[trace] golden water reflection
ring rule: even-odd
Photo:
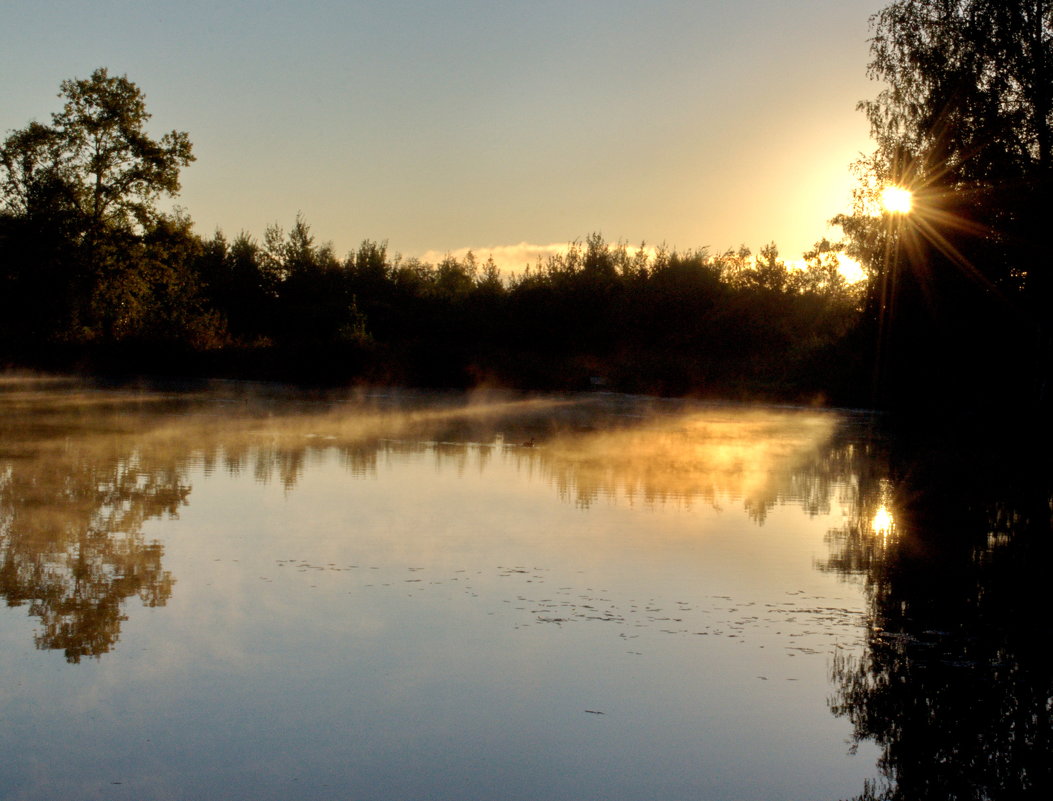
[[[843,501],[854,469],[852,446],[839,441],[837,415],[797,409],[756,409],[598,395],[527,399],[505,395],[456,396],[387,394],[334,397],[229,385],[189,393],[89,388],[76,383],[17,381],[7,377],[0,389],[0,591],[9,606],[25,606],[38,623],[37,647],[63,650],[69,662],[104,655],[118,642],[128,600],[136,596],[146,606],[162,606],[171,598],[176,580],[163,566],[164,544],[143,538],[145,521],[177,515],[191,501],[193,469],[242,475],[294,492],[314,455],[334,451],[352,479],[374,475],[380,458],[428,451],[442,468],[464,471],[470,460],[484,471],[491,459],[513,464],[528,478],[548,482],[562,499],[586,508],[601,498],[618,504],[739,507],[759,524],[778,503],[798,502],[810,515],[828,511],[832,499]]]
[[[0,595],[32,617],[35,645],[77,662],[113,651],[134,605],[165,606],[158,617],[173,617],[181,594],[230,581],[212,595],[201,595],[184,625],[208,629],[219,605],[242,603],[214,639],[236,637],[246,608],[258,617],[252,644],[314,628],[298,645],[334,648],[333,628],[355,643],[337,654],[327,687],[339,696],[349,681],[344,661],[395,652],[388,663],[362,662],[361,677],[393,672],[399,693],[421,680],[413,660],[401,658],[426,628],[440,630],[423,660],[479,640],[475,629],[459,640],[442,618],[453,610],[483,626],[508,609],[523,639],[499,640],[504,669],[529,688],[538,646],[579,659],[584,640],[607,660],[602,632],[627,644],[622,659],[648,659],[662,653],[648,637],[700,644],[670,660],[672,673],[651,674],[623,665],[628,681],[655,674],[663,688],[695,660],[724,654],[719,645],[764,657],[730,666],[722,680],[767,665],[733,700],[764,697],[765,715],[791,697],[785,690],[762,697],[756,688],[774,689],[772,668],[809,659],[800,634],[833,642],[853,630],[861,645],[835,648],[817,703],[851,728],[851,745],[874,744],[882,781],[864,785],[861,799],[1041,797],[1053,778],[1048,722],[1053,680],[1044,648],[1050,629],[1044,575],[1051,556],[1049,467],[1043,450],[1033,465],[996,454],[971,460],[913,453],[892,458],[865,416],[800,409],[766,409],[602,395],[526,398],[510,395],[314,394],[236,384],[185,391],[106,389],[55,380],[32,383],[0,379]],[[207,536],[189,537],[208,554],[180,562],[172,555],[179,526],[166,527],[164,542],[150,538],[151,521],[187,516],[225,490],[289,500],[280,524],[290,529],[323,510],[310,506],[322,474],[335,496],[354,496],[333,519],[328,540],[313,529],[212,546]],[[862,594],[861,606],[798,595],[761,597],[775,573],[759,571],[753,586],[737,575],[730,595],[714,594],[718,570],[747,574],[800,532],[798,510],[816,521],[818,547],[804,571]],[[439,481],[426,492],[454,492],[462,505],[512,475],[520,483],[465,526],[430,529],[424,502],[390,531],[383,511],[392,498],[426,489],[395,484],[425,476],[432,469]],[[506,713],[502,670],[484,664],[471,675],[467,699],[492,680],[499,728]],[[652,521],[603,569],[596,569],[595,553],[625,547],[619,535],[642,517]],[[746,553],[720,563],[719,548],[691,550],[690,544],[749,538]],[[636,571],[647,578],[606,595],[594,581]],[[520,698],[530,708],[570,681],[560,662],[558,680]],[[538,533],[554,512],[534,508],[547,493],[569,527]],[[307,662],[298,655],[274,668],[275,685],[285,692],[287,672]],[[721,696],[688,676],[685,699]],[[353,712],[376,694],[372,684],[341,708]],[[232,680],[232,687],[268,666],[263,657]],[[258,546],[252,574],[231,566]],[[276,574],[301,594],[271,595]],[[375,506],[362,502],[373,482],[387,494]],[[652,735],[669,728],[669,710],[653,723]],[[651,604],[639,591],[678,593]],[[604,678],[588,671],[574,686],[592,686]],[[388,625],[390,640],[361,634]],[[160,671],[171,660],[155,659],[146,670]],[[406,695],[413,710],[424,696]]]

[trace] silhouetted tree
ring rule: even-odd
[[[492,258],[482,265],[472,253],[431,263],[389,254],[386,244],[368,240],[341,261],[330,244],[319,244],[303,216],[297,216],[290,232],[271,224],[258,242],[245,232],[228,242],[221,232],[203,241],[184,212],[163,212],[157,202],[179,191],[179,170],[193,160],[188,134],[176,131],[151,139],[143,93],[130,81],[99,68],[87,79],[62,82],[63,107],[47,125],[35,122],[8,136],[0,150],[0,357],[135,370],[201,370],[246,376],[334,381],[353,379],[457,386],[491,379],[525,387],[578,389],[596,385],[667,394],[687,392],[793,395],[805,390],[801,372],[843,327],[847,294],[826,251],[804,272],[787,266],[772,243],[755,260],[746,248],[712,257],[703,250],[680,253],[608,242],[596,232],[505,281]]]
[[[1053,165],[1053,6],[1042,0],[898,0],[873,17],[869,76],[886,84],[873,100],[861,103],[878,147],[873,155],[858,165],[863,177],[854,214],[837,218],[848,236],[852,251],[871,273],[870,315],[875,336],[880,335],[885,384],[906,403],[939,391],[942,384],[957,396],[985,382],[993,389],[985,395],[1036,396],[1034,382],[1019,382],[1021,374],[1048,374],[1049,328],[1053,283],[1042,252]],[[879,192],[888,184],[904,185],[915,193],[915,209],[905,216],[882,212],[877,204]],[[1008,377],[1017,377],[1017,387],[1006,386]]]
[[[145,336],[156,329],[150,319],[178,299],[172,286],[186,281],[162,273],[190,266],[188,261],[171,260],[158,272],[158,248],[174,228],[189,227],[186,218],[165,216],[156,205],[161,197],[179,192],[179,170],[193,160],[189,138],[185,132],[172,131],[155,140],[144,129],[150,118],[142,91],[125,77],[114,77],[100,67],[88,79],[64,81],[61,85],[62,110],[52,115],[51,125],[34,122],[8,136],[0,149],[0,200],[6,220],[7,237],[3,243],[8,285],[16,292],[23,310],[17,319],[20,324],[41,313],[48,322],[47,336],[76,340],[92,339],[117,340],[130,336]],[[34,278],[42,266],[47,285]]]

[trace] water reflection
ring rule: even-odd
[[[74,383],[18,381],[8,377],[0,387],[0,590],[9,606],[25,606],[38,621],[37,648],[62,650],[70,663],[108,653],[119,639],[126,601],[136,596],[147,606],[163,606],[172,595],[175,578],[163,567],[164,545],[143,537],[143,524],[152,518],[176,517],[191,495],[190,469],[199,465],[207,476],[218,470],[294,490],[313,457],[335,451],[350,476],[362,478],[374,474],[379,460],[429,452],[445,468],[486,470],[490,460],[501,459],[552,485],[560,497],[585,508],[601,498],[633,504],[739,504],[760,524],[779,502],[798,500],[812,515],[828,510],[833,488],[844,483],[847,464],[835,416],[794,410],[764,412],[625,397],[522,399],[490,395],[472,398],[400,395],[340,398],[263,391],[241,385],[224,385],[220,391],[171,393],[89,389]]]
[[[145,519],[176,513],[191,491],[176,463],[137,446],[105,423],[105,412],[95,433],[88,438],[69,416],[82,417],[87,409],[100,404],[101,399],[75,393],[56,400],[43,395],[6,393],[0,395],[0,591],[9,606],[28,605],[29,613],[40,620],[34,639],[38,648],[63,650],[68,661],[76,663],[84,657],[98,657],[112,649],[120,637],[124,601],[136,595],[145,606],[163,606],[172,594],[173,577],[162,568],[163,545],[144,540],[141,531]]]
[[[831,534],[831,555],[824,568],[864,580],[868,603],[868,637],[863,655],[836,659],[831,673],[836,686],[831,711],[852,721],[856,742],[873,741],[880,745],[882,782],[868,783],[858,799],[1001,799],[1050,798],[1053,786],[1053,673],[1046,646],[1052,632],[1047,573],[1051,555],[1051,487],[1046,456],[1001,444],[997,451],[981,449],[970,458],[944,451],[894,448],[879,461],[885,466],[862,480],[856,517]]]
[[[838,422],[832,415],[712,408],[656,418],[650,417],[629,428],[557,436],[547,443],[540,455],[543,469],[551,476],[561,495],[586,507],[602,496],[623,496],[630,501],[720,504],[730,499],[741,500],[752,517],[762,523],[768,511],[781,501],[809,498],[817,508],[827,504],[831,474],[821,475],[822,488],[809,485],[817,476],[813,466],[822,462]]]
[[[417,615],[433,621],[415,633],[438,631],[432,646],[442,648],[450,609],[485,626],[507,611],[517,631],[532,631],[528,646],[503,640],[490,659],[522,647],[521,659],[549,643],[555,654],[578,653],[579,639],[548,642],[536,630],[573,629],[603,654],[606,634],[625,643],[621,655],[640,660],[659,650],[649,636],[708,645],[708,650],[684,650],[692,659],[720,657],[717,640],[758,651],[755,681],[771,686],[776,669],[833,651],[831,711],[852,726],[856,745],[878,744],[882,780],[862,786],[858,799],[1047,798],[1053,782],[1053,673],[1044,646],[1052,632],[1045,571],[1051,556],[1051,481],[1046,460],[990,450],[980,459],[941,456],[942,450],[904,450],[863,416],[592,395],[539,399],[489,394],[475,397],[395,394],[337,397],[231,384],[200,392],[133,391],[0,379],[0,591],[9,606],[25,607],[36,623],[35,644],[76,662],[114,650],[132,605],[163,606],[192,585],[205,592],[194,571],[219,559],[190,561],[182,586],[165,566],[167,545],[146,535],[161,521],[190,513],[214,483],[231,489],[272,488],[288,500],[318,489],[311,481],[337,464],[339,493],[368,482],[417,480],[433,465],[435,477],[459,477],[426,490],[456,493],[456,503],[475,503],[476,478],[519,475],[516,491],[481,512],[476,525],[500,523],[501,538],[480,540],[455,526],[410,537],[431,495],[391,531],[362,524],[335,546],[311,536],[254,541],[255,555],[230,546],[209,580],[245,581],[226,564],[254,556],[260,582],[301,575],[333,583],[326,602],[295,595],[289,612],[273,595],[244,594],[269,608],[259,613],[257,642],[272,636],[281,618],[287,638],[312,625],[324,633],[304,646],[335,648],[331,627],[402,625]],[[743,539],[722,515],[719,533],[705,528],[719,508],[744,511],[751,532],[767,527],[792,505],[829,530],[810,576],[838,577],[865,590],[865,648],[833,650],[857,636],[858,606],[766,587],[774,573],[735,577],[736,598],[713,589],[714,573],[698,577],[722,552],[676,548],[648,565],[652,537]],[[661,511],[632,544],[598,533],[567,543],[568,533],[614,508]],[[649,570],[648,581],[610,593],[580,573],[603,550],[619,550],[606,574]],[[528,483],[564,501],[555,505],[575,518],[550,534],[533,520],[538,498]],[[725,561],[729,571],[749,572],[779,548],[786,518],[748,554]],[[455,662],[471,698],[486,681],[497,698],[511,689],[467,661]],[[692,685],[671,707],[707,696]],[[305,514],[334,515],[333,530],[348,528],[332,510],[308,508]],[[388,653],[367,638],[362,649],[338,654]],[[275,669],[277,687],[298,662]],[[202,599],[211,616],[223,592]],[[405,671],[410,663],[394,659],[385,670]],[[523,692],[520,707],[535,705],[538,697]],[[658,732],[672,713],[658,721],[641,717]],[[353,613],[335,602],[354,595]],[[344,688],[348,680],[342,673],[327,686]],[[523,671],[522,662],[508,661],[503,671]],[[638,682],[636,668],[625,667],[626,681]],[[654,601],[655,587],[677,594]],[[576,684],[592,687],[597,677],[589,673]],[[606,523],[620,533],[625,516]]]

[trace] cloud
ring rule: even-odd
[[[469,252],[473,253],[479,262],[484,262],[491,257],[502,273],[522,272],[527,266],[535,267],[539,260],[543,262],[550,257],[565,254],[575,243],[536,244],[523,241],[517,244],[499,245],[488,247],[466,247],[448,251],[429,250],[419,256],[422,261],[428,263],[438,263],[448,256],[462,260]],[[638,251],[640,247],[626,246],[626,250],[632,255]],[[654,248],[647,247],[648,256],[654,256]],[[584,247],[583,243],[579,241],[578,246]],[[612,243],[611,247],[621,247]]]
[[[465,247],[447,251],[429,250],[417,257],[425,263],[436,264],[448,256],[460,260],[470,252],[474,254],[478,263],[484,263],[491,256],[501,272],[506,276],[515,273],[522,273],[526,267],[535,267],[539,261],[544,262],[550,257],[564,254],[576,243],[544,244],[529,243],[524,241],[517,244],[499,245],[488,247]],[[837,253],[839,270],[849,283],[855,283],[865,278],[865,272],[859,262],[843,253]],[[805,269],[808,263],[802,259],[784,259],[785,263],[792,268]],[[638,253],[641,247],[624,245],[630,256]],[[649,259],[653,259],[656,251],[654,247],[644,246]],[[623,247],[621,243],[610,243],[610,247]],[[577,245],[584,248],[583,243],[579,241]]]
[[[539,259],[543,261],[551,256],[562,254],[568,251],[570,244],[534,244],[523,241],[517,244],[501,245],[489,247],[465,247],[448,251],[428,250],[420,256],[421,260],[428,263],[438,263],[448,256],[462,260],[469,252],[473,253],[480,262],[484,262],[491,257],[502,272],[522,271],[526,267],[536,265]]]

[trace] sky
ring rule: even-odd
[[[271,223],[288,229],[301,213],[319,242],[331,242],[341,257],[364,239],[388,242],[391,251],[432,260],[469,249],[513,269],[554,248],[599,232],[609,241],[719,251],[746,245],[755,251],[774,240],[785,258],[794,259],[820,238],[839,234],[826,223],[850,204],[851,162],[872,149],[866,121],[855,105],[881,89],[867,78],[869,18],[886,4],[878,0],[351,0],[0,0],[0,131],[3,135],[60,110],[59,82],[89,76],[98,66],[128,77],[144,91],[155,137],[174,129],[189,132],[197,161],[183,171],[179,202],[201,235],[249,233],[259,239]]]

